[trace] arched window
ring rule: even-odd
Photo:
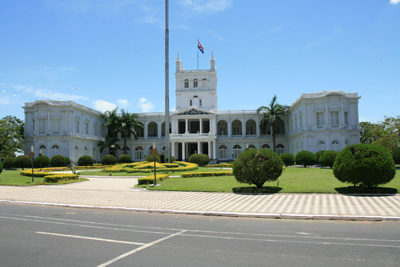
[[[53,144],[52,149],[59,149],[59,146],[58,145],[54,145]]]
[[[184,88],[189,88],[189,81],[190,80],[186,79],[184,81]]]
[[[218,156],[220,159],[224,159],[228,158],[227,147],[224,145],[220,145],[219,148],[218,152]]]
[[[252,149],[256,148],[255,145],[251,144],[249,146],[248,144],[248,149]]]
[[[276,145],[276,153],[279,155],[283,153],[285,153],[285,148],[283,144],[280,144]]]
[[[232,155],[233,159],[236,159],[241,152],[241,146],[239,145],[235,145],[233,146]]]
[[[194,79],[193,84],[194,88],[198,87],[198,80],[196,79]]]
[[[264,144],[263,143],[262,148],[267,149],[271,149],[270,145],[268,144]]]
[[[45,145],[41,145],[40,148],[41,149],[46,149],[46,146]]]
[[[207,86],[207,80],[208,79],[204,78],[202,80],[202,86],[205,87]]]
[[[337,140],[333,140],[335,141],[332,141],[332,150],[337,151],[337,152],[340,151],[340,146],[338,141]]]
[[[139,146],[135,148],[135,160],[144,160],[144,151],[143,147]]]
[[[318,146],[319,150],[324,150],[325,148],[325,142],[321,140],[320,142],[319,140]]]
[[[143,138],[144,136],[144,128],[143,123],[140,122],[137,124],[141,126],[136,126],[135,129],[138,138]]]
[[[256,122],[253,120],[251,119],[246,121],[246,135],[252,136],[256,135]]]
[[[242,135],[242,124],[240,120],[234,120],[232,123],[232,135]]]
[[[153,139],[157,138],[158,134],[158,128],[156,123],[154,122],[150,122],[148,125],[148,138],[152,138]]]
[[[217,127],[218,135],[223,136],[227,136],[228,134],[228,126],[226,121],[224,120],[220,120],[219,122],[218,120]]]

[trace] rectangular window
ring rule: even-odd
[[[80,121],[76,121],[76,131],[78,134],[80,130],[79,127]]]
[[[344,112],[344,117],[345,125],[348,125],[348,112]]]
[[[86,127],[85,132],[87,134],[89,134],[89,123],[86,123]]]
[[[60,128],[60,120],[58,119],[52,119],[52,133],[55,134],[59,134]]]
[[[322,112],[318,112],[316,113],[317,117],[317,127],[320,128],[323,126],[324,122],[324,113]]]
[[[331,123],[332,127],[338,127],[339,125],[339,112],[337,111],[332,111],[331,114]]]
[[[44,134],[45,132],[45,119],[39,119],[39,134]]]
[[[35,120],[33,120],[33,131],[35,131]]]

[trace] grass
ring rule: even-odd
[[[89,180],[84,178],[80,178],[77,180],[72,180],[60,181],[57,183],[46,183],[44,182],[44,178],[40,177],[34,177],[34,182],[32,182],[32,177],[24,176],[19,175],[19,170],[3,170],[3,171],[0,175],[0,185],[17,186],[22,186],[43,185],[49,185],[62,184],[66,184],[84,181],[85,181]]]
[[[400,191],[400,172],[398,170],[394,179],[389,183],[381,187],[370,189],[358,187],[354,188],[348,184],[341,183],[335,178],[331,169],[309,168],[303,168],[291,167],[286,169],[277,181],[265,183],[263,189],[259,190],[253,185],[238,183],[233,176],[210,177],[196,178],[173,178],[160,182],[160,186],[154,187],[146,186],[150,190],[181,191],[221,192],[246,193],[340,193],[345,194],[350,193],[385,193],[394,194]]]

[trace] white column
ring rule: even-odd
[[[144,139],[147,140],[148,138],[148,124],[146,121],[144,124]]]
[[[228,121],[227,119],[227,125],[228,123],[227,127],[228,125],[228,138],[231,138],[232,136],[232,122],[230,118]]]
[[[256,123],[256,133],[258,139],[260,136],[260,123],[259,118],[257,118]]]
[[[208,141],[208,155],[210,159],[212,158],[211,155],[211,141]]]
[[[202,126],[203,128],[202,122],[202,118],[200,118],[200,134],[204,132],[203,131]]]
[[[188,133],[189,132],[188,125],[188,118],[185,118],[185,133]]]
[[[246,137],[246,123],[245,119],[242,119],[242,137]]]
[[[197,151],[198,154],[202,154],[201,147],[201,142],[199,141],[197,142],[198,146],[198,153]]]
[[[175,142],[172,142],[171,145],[171,154],[175,159]]]
[[[213,141],[213,155],[212,156],[215,161],[216,158],[216,143],[217,142]]]
[[[157,139],[161,139],[161,137],[162,133],[161,135],[162,122],[158,121],[160,122],[157,122],[157,133],[158,131],[157,135]]]

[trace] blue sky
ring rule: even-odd
[[[218,72],[218,106],[220,110],[253,110],[262,105],[267,105],[276,93],[279,103],[290,105],[303,93],[311,93],[329,90],[339,90],[347,92],[358,92],[361,97],[359,104],[360,121],[381,122],[385,116],[399,116],[400,88],[400,0],[289,0],[283,1],[273,0],[170,0],[170,108],[175,108],[175,60],[178,52],[186,70],[197,68],[197,37],[205,48],[205,55],[200,54],[200,69],[209,68],[209,60],[213,50]],[[101,111],[115,107],[134,113],[164,111],[164,0],[2,0],[0,11],[0,117],[11,115],[24,119],[22,106],[27,102],[43,99],[70,100]]]

